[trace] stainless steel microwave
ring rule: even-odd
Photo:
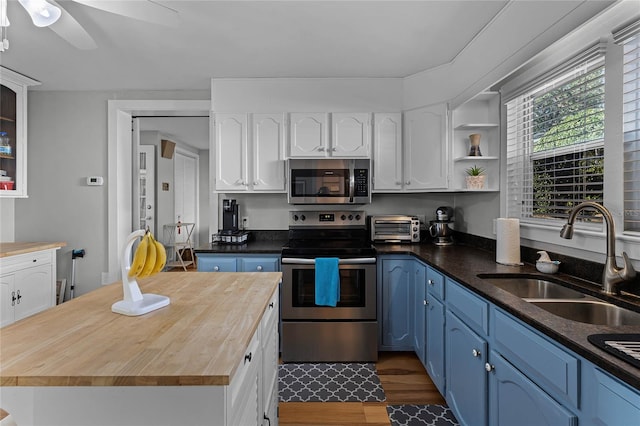
[[[366,204],[371,202],[371,195],[370,184],[371,180],[370,165],[370,159],[288,159],[288,203],[293,204]]]

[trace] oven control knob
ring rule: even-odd
[[[300,218],[303,222],[306,218],[305,215],[301,215]]]
[[[348,216],[349,220],[353,220],[353,215],[349,214],[351,215]]]
[[[358,222],[361,218],[362,217],[358,214],[357,213],[355,217]]]
[[[298,215],[293,215],[293,219],[294,221],[298,221],[299,218]]]
[[[341,220],[344,220],[342,221],[346,220],[346,215],[342,214],[344,215],[341,215]]]

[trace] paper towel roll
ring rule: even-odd
[[[511,218],[498,218],[496,224],[496,262],[505,265],[521,265],[520,250],[519,219]]]

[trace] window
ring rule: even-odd
[[[623,117],[624,149],[624,231],[640,231],[640,35],[636,35],[623,41],[624,54],[623,75]]]
[[[605,80],[604,57],[600,49],[593,49],[591,54],[583,55],[533,83],[506,104],[507,112],[507,199],[509,216],[531,221],[566,218],[573,207],[584,201],[602,202],[604,189],[604,84]],[[602,222],[600,215],[591,210],[584,210],[582,216],[583,221]]]

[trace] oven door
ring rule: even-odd
[[[376,262],[375,258],[340,259],[339,264],[340,286],[340,299],[336,307],[319,306],[315,304],[315,259],[297,258],[282,258],[283,281],[282,286],[282,320],[376,320]]]

